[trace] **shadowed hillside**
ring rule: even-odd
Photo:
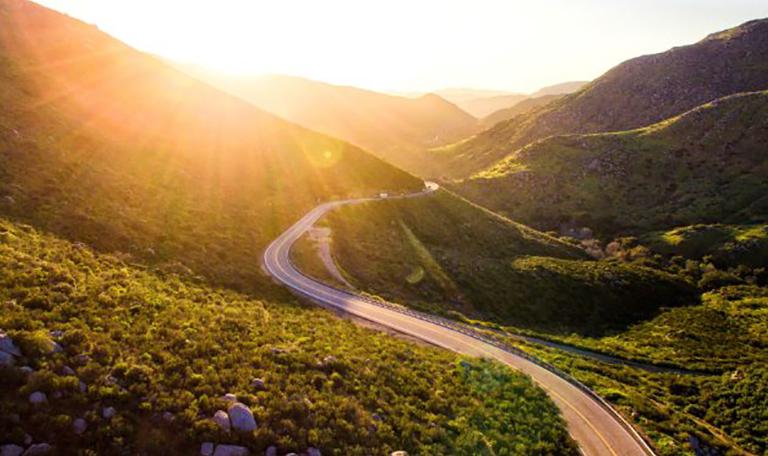
[[[249,289],[259,282],[258,254],[267,242],[319,201],[349,195],[364,195],[388,188],[393,190],[421,188],[422,182],[351,145],[298,127],[257,109],[247,103],[216,90],[114,40],[93,27],[28,2],[0,0],[0,158],[0,212],[75,240],[85,242],[107,251],[115,251],[159,265],[190,268],[221,283]]]
[[[521,149],[493,167],[457,185],[461,193],[516,220],[544,229],[556,229],[564,225],[586,226],[604,235],[624,231],[645,231],[699,223],[763,223],[768,217],[768,161],[765,146],[768,142],[768,92],[755,92],[727,97],[702,106],[683,115],[642,129],[616,133],[551,137]]]
[[[620,64],[578,92],[560,99],[545,108],[504,122],[470,139],[433,152],[440,165],[437,175],[456,178],[469,176],[496,163],[519,148],[537,140],[553,135],[615,131],[643,127],[680,114],[715,99],[736,93],[768,89],[768,20],[763,19],[749,22],[729,30],[713,34],[693,45],[674,48],[663,53],[639,57]]]

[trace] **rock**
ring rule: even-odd
[[[162,419],[167,423],[171,423],[176,420],[174,414],[169,411],[165,411],[162,415]]]
[[[116,410],[115,408],[110,406],[111,407],[104,407],[102,410],[102,417],[105,419],[110,419],[116,414]]]
[[[52,330],[51,329],[50,334],[53,338],[59,339],[64,336],[64,331],[60,330]]]
[[[233,445],[220,445],[222,444],[216,446],[213,456],[250,456],[250,451],[245,447]]]
[[[88,426],[88,425],[85,419],[81,418],[78,418],[74,420],[72,424],[73,430],[77,435],[84,433]]]
[[[322,456],[322,454],[320,450],[314,447],[309,447],[306,452],[307,454],[307,456]]]
[[[266,388],[265,381],[261,378],[254,378],[251,382],[251,387],[261,391],[266,390]]]
[[[257,426],[251,410],[243,404],[239,402],[236,402],[229,405],[228,412],[232,428],[238,431],[247,432],[251,432],[255,430]]]
[[[408,454],[407,452],[402,450],[398,450],[391,453],[390,456],[408,456]]]
[[[50,352],[47,354],[52,354],[64,352],[62,347],[58,342],[52,341],[51,348]]]
[[[77,374],[76,373],[71,367],[67,366],[63,366],[60,371],[61,373],[61,375],[68,376],[74,376]]]
[[[28,376],[34,372],[34,368],[33,370],[30,366],[22,366],[18,368],[21,372]]]
[[[13,444],[8,444],[0,446],[0,456],[21,456],[24,451],[23,447]]]
[[[201,444],[200,451],[200,455],[203,456],[212,456],[214,453],[214,444],[211,442],[205,442]]]
[[[278,453],[277,448],[276,446],[270,446],[266,449],[265,454],[265,456],[277,456]]]
[[[79,384],[79,389],[80,393],[86,393],[88,389],[87,385],[82,381],[80,381]]]
[[[40,456],[48,454],[53,451],[53,447],[47,443],[40,443],[29,446],[22,456]]]
[[[47,402],[47,397],[45,393],[38,391],[31,393],[29,397],[29,402],[34,405],[41,405]]]
[[[4,351],[0,351],[0,366],[13,366],[15,363],[15,359],[13,355]]]
[[[4,352],[17,357],[21,357],[22,355],[20,349],[16,346],[11,337],[7,335],[4,331],[0,330],[0,351]]]
[[[90,362],[91,358],[89,355],[85,354],[78,354],[74,359],[77,364],[81,366],[87,365],[89,361]]]
[[[230,417],[225,411],[221,410],[217,410],[214,415],[212,419],[219,427],[221,429],[228,432],[231,428]]]
[[[235,402],[237,401],[237,397],[235,394],[231,393],[227,393],[221,398],[224,400],[230,402]]]

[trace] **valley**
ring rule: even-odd
[[[438,15],[417,5],[369,5],[306,4],[294,10],[277,3],[216,5],[115,3],[59,5],[55,0],[0,0],[0,452],[1,456],[198,454],[202,456],[455,455],[585,455],[732,456],[768,454],[768,73],[768,21],[765,8],[715,5],[672,33],[666,26],[686,8],[674,2],[647,14],[660,21],[636,21],[584,48],[608,8],[579,28],[548,13],[546,24],[534,20],[538,6],[442,6]],[[594,10],[562,4],[563,18]]]

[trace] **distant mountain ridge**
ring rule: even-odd
[[[311,129],[343,139],[364,148],[397,165],[413,171],[419,170],[419,155],[423,150],[459,140],[478,131],[476,119],[453,104],[435,94],[428,94],[415,98],[400,97],[348,86],[340,86],[293,76],[277,75],[253,76],[231,76],[183,66],[181,68],[196,77],[276,115]]]
[[[481,119],[480,124],[485,127],[489,128],[500,122],[511,119],[518,115],[525,114],[535,109],[548,104],[564,96],[566,94],[553,94],[551,95],[544,95],[525,99],[516,103],[510,107],[496,111],[489,115]]]
[[[578,92],[560,99],[543,109],[504,122],[470,139],[438,151],[434,155],[443,176],[455,178],[466,177],[492,165],[524,145],[549,136],[562,134],[616,131],[642,127],[682,113],[704,103],[735,93],[768,89],[768,20],[762,19],[748,22],[737,27],[713,34],[694,44],[675,48],[665,52],[631,59],[615,67]]]

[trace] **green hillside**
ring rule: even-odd
[[[341,208],[329,214],[323,223],[332,229],[334,258],[348,280],[360,289],[425,310],[453,317],[465,317],[559,333],[600,334],[652,316],[659,307],[693,303],[696,299],[688,285],[667,275],[646,268],[624,266],[588,260],[586,254],[580,249],[476,207],[442,190],[435,196],[405,200],[380,201]]]
[[[465,359],[445,351],[408,342],[355,325],[317,307],[255,298],[222,289],[210,288],[193,279],[175,274],[160,274],[128,265],[114,256],[96,254],[88,248],[0,219],[0,326],[21,350],[14,367],[0,366],[0,434],[3,443],[22,443],[25,433],[55,446],[63,454],[197,454],[203,441],[236,443],[262,455],[267,446],[276,445],[282,454],[315,446],[330,455],[364,455],[406,450],[414,454],[577,454],[556,407],[529,379],[493,362]],[[220,431],[211,419],[217,409],[226,409],[225,393],[233,393],[254,412],[258,427],[254,432],[237,433]],[[33,407],[26,398],[37,391],[47,394],[46,404]],[[80,436],[73,431],[73,421],[84,417],[88,426]],[[101,416],[104,407],[114,407],[116,415],[108,419]],[[18,366],[30,366],[33,372],[25,374]],[[262,378],[263,385],[254,384],[253,378]]]
[[[618,133],[560,136],[540,141],[521,149],[496,165],[454,186],[461,194],[514,219],[541,229],[557,229],[565,225],[587,226],[602,236],[631,231],[643,232],[699,223],[726,223],[745,224],[765,222],[768,212],[768,162],[764,147],[768,140],[768,92],[755,92],[726,97],[704,105],[685,114],[645,128]]]
[[[681,114],[698,106],[719,98],[737,93],[768,89],[768,19],[760,19],[709,36],[695,44],[674,48],[662,53],[638,57],[618,65],[579,91],[547,105],[546,109],[537,110],[499,124],[465,141],[434,151],[433,157],[439,167],[434,175],[449,178],[464,178],[492,166],[525,145],[553,135],[594,133],[626,130],[647,126]]]
[[[305,130],[263,112],[242,101],[214,89],[116,41],[95,28],[23,0],[1,0],[0,5],[0,155],[0,213],[109,252],[120,252],[125,258],[174,269],[190,269],[222,285],[249,291],[267,283],[259,269],[259,252],[286,227],[318,202],[348,195],[368,195],[383,189],[420,189],[422,182],[349,144]]]

